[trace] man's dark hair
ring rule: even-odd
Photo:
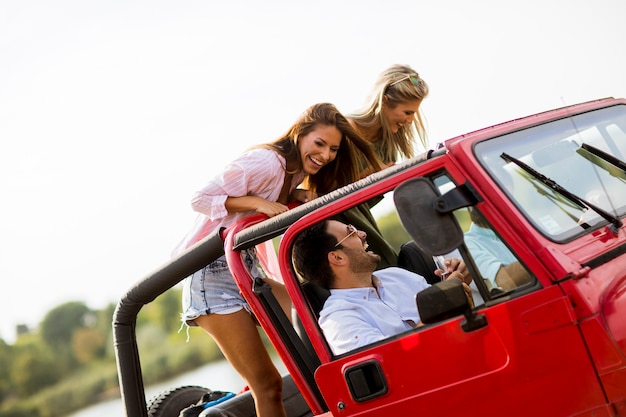
[[[296,239],[293,246],[292,257],[295,269],[304,279],[327,289],[331,288],[334,281],[335,277],[328,260],[328,253],[333,250],[337,241],[336,237],[326,231],[328,220],[325,220],[310,227],[302,232]]]

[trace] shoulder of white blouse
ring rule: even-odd
[[[239,162],[243,162],[267,169],[275,170],[276,169],[284,170],[285,160],[281,155],[272,150],[264,148],[256,148],[247,151],[240,155],[237,159]]]

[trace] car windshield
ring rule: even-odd
[[[619,218],[626,214],[626,105],[618,105],[550,122],[481,142],[475,146],[475,153],[480,162],[536,228],[553,241],[566,241],[579,235],[606,225],[621,225]]]

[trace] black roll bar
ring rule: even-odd
[[[224,254],[224,245],[220,230],[211,234],[165,265],[134,284],[120,300],[113,315],[113,335],[121,396],[125,406],[126,417],[147,417],[147,407],[135,331],[137,315],[143,306],[151,302],[157,297],[174,286],[188,276],[201,269]]]

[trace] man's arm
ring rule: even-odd
[[[531,277],[526,269],[522,266],[520,262],[514,262],[508,265],[503,265],[498,271],[495,278],[496,284],[504,290],[510,290],[526,284],[531,281]]]
[[[319,323],[324,335],[334,354],[341,354],[370,344],[381,340],[387,337],[377,328],[366,321],[362,315],[353,310],[345,310],[340,312],[342,314],[320,315]]]

